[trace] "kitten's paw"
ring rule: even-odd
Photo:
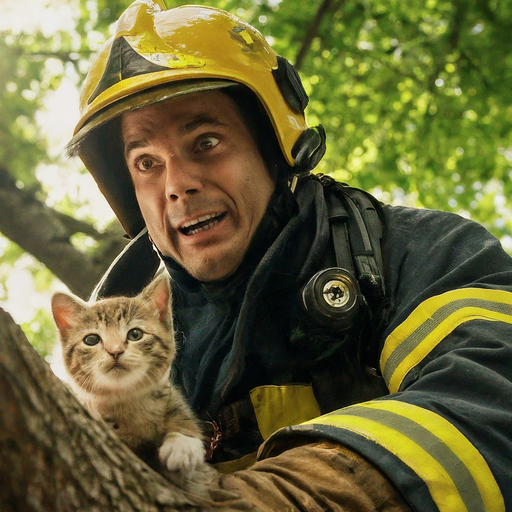
[[[163,465],[170,471],[189,471],[194,469],[204,461],[205,453],[205,449],[202,441],[197,438],[184,435],[180,433],[174,433],[167,436],[159,451],[159,458]]]

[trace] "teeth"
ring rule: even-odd
[[[220,214],[207,214],[196,219],[185,223],[186,224],[183,224],[182,228],[187,228],[191,226],[218,216]]]
[[[197,218],[191,221],[184,223],[180,230],[184,234],[188,236],[196,234],[209,229],[216,225],[221,221],[225,214],[221,213],[219,214],[208,214]]]
[[[212,227],[218,223],[218,221],[214,221],[204,226],[202,226],[196,229],[194,229],[189,232],[188,231],[188,235],[194,235],[201,232],[211,228]]]

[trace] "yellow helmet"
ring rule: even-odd
[[[124,161],[122,148],[118,133],[119,116],[124,112],[184,94],[241,84],[253,91],[264,107],[273,127],[285,160],[298,172],[309,171],[324,156],[325,138],[322,127],[308,128],[303,114],[308,100],[297,72],[284,58],[277,56],[261,34],[249,24],[222,10],[194,5],[179,7],[167,10],[162,0],[136,0],[119,18],[114,36],[105,43],[93,62],[82,89],[80,104],[81,117],[75,129],[74,136],[68,147],[70,154],[79,154],[129,235],[134,237],[144,226]]]

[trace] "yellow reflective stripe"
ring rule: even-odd
[[[348,407],[306,422],[305,424],[327,425],[351,431],[373,441],[391,452],[412,469],[427,486],[432,497],[441,512],[504,512],[505,508],[503,498],[496,482],[485,460],[478,451],[459,430],[441,416],[417,406],[393,400],[376,400]]]
[[[477,319],[512,323],[512,293],[500,290],[471,288],[450,291],[428,299],[417,307],[406,320],[393,331],[387,338],[381,355],[380,366],[385,381],[391,393],[397,392],[408,372],[418,364],[447,336],[457,327],[465,322]]]
[[[221,473],[230,473],[241,470],[246,469],[255,463],[257,459],[257,454],[254,452],[244,456],[239,459],[213,464],[216,470]]]
[[[282,427],[298,424],[320,415],[320,408],[314,396],[311,385],[297,385],[275,386],[270,385],[257,387],[250,392],[251,401],[255,412],[258,425],[261,434],[264,440],[265,440],[275,431]]]

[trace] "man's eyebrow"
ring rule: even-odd
[[[129,155],[129,153],[133,150],[140,148],[146,147],[149,143],[147,139],[138,139],[140,140],[136,140],[132,141],[125,145],[124,152],[125,160]]]
[[[179,132],[186,135],[191,133],[203,125],[210,125],[216,127],[223,127],[227,126],[216,118],[208,114],[199,114],[179,127]],[[146,137],[141,139],[133,140],[126,144],[124,148],[124,154],[126,160],[130,152],[136,149],[145,147],[149,145],[149,141]]]
[[[208,114],[204,113],[196,116],[191,120],[187,122],[183,125],[179,127],[179,132],[185,134],[191,133],[201,126],[207,124],[218,127],[223,127],[227,125],[219,121],[217,117],[214,117]]]

